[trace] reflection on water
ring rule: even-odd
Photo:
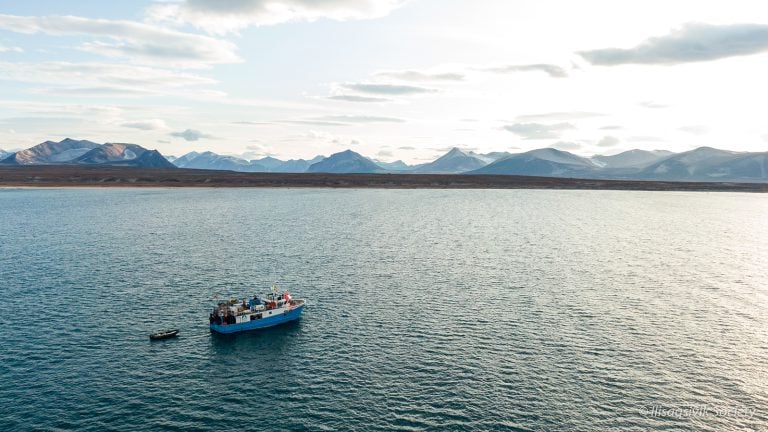
[[[234,355],[250,355],[247,353],[259,353],[261,361],[279,361],[292,350],[296,348],[297,338],[301,331],[302,319],[257,331],[226,335],[227,334],[210,333],[210,354],[213,361]]]

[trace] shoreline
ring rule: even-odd
[[[149,169],[109,166],[0,166],[0,189],[21,188],[174,188],[351,188],[406,189],[538,189],[585,190],[673,191],[768,193],[768,183],[704,182],[684,182],[662,181],[586,179],[499,175],[436,174],[337,174],[315,173],[249,173],[226,171],[180,169]]]

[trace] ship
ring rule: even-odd
[[[300,318],[306,303],[304,299],[295,299],[286,291],[278,293],[273,285],[272,292],[266,295],[254,295],[252,299],[245,298],[241,300],[236,297],[218,301],[209,316],[210,332],[220,334],[232,334],[266,328],[290,322]]]

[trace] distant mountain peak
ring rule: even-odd
[[[59,142],[47,141],[26,149],[16,152],[2,161],[4,164],[23,165],[56,164],[65,163],[73,160],[92,149],[99,147],[99,144],[84,140],[80,141],[66,138]]]
[[[369,159],[349,149],[344,151],[334,154],[310,166],[307,171],[310,172],[335,173],[379,173],[387,171]]]
[[[568,152],[551,148],[542,148],[502,158],[486,166],[471,172],[475,174],[488,174],[557,177],[590,177],[599,167],[588,159]]]
[[[694,153],[717,154],[729,154],[731,155],[744,153],[735,151],[718,149],[708,146],[702,146],[683,153]]]
[[[94,145],[98,145],[98,144],[88,140],[78,140],[67,137],[60,141],[59,140],[59,144],[72,144],[79,143],[77,144],[84,143],[88,143]]]
[[[157,150],[149,150],[137,144],[119,143],[107,143],[91,150],[72,161],[77,164],[96,165],[109,165],[130,166],[146,168],[175,168],[176,166],[163,157]]]
[[[637,173],[637,178],[679,181],[758,181],[763,182],[768,181],[768,153],[755,153],[739,152],[716,149],[711,147],[700,147],[689,151],[672,155],[646,167],[641,172]]]
[[[376,164],[385,169],[393,171],[398,171],[402,172],[411,170],[413,168],[401,160],[397,160],[393,162],[386,162],[378,160],[373,160]]]
[[[283,162],[283,161],[274,157],[270,156],[266,156],[258,160],[263,162],[265,161],[274,162]]]
[[[477,169],[487,165],[487,161],[473,155],[468,154],[456,147],[455,147],[434,161],[423,165],[417,168],[413,172],[422,173],[461,173]]]
[[[637,149],[633,149],[610,155],[594,155],[590,159],[599,166],[608,169],[639,169],[649,165],[673,154],[672,152],[657,150],[652,151]]]
[[[444,155],[441,157],[450,157],[467,156],[467,154],[463,151],[457,147],[454,147],[450,150]]]

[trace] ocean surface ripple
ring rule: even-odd
[[[59,190],[0,190],[0,430],[169,431],[250,430],[552,430],[575,431],[610,430],[768,430],[768,196],[752,194],[594,191],[454,190],[63,189]],[[216,338],[206,328],[213,292],[242,296],[269,289],[273,279],[309,304],[301,321],[256,333]],[[181,328],[177,339],[150,343],[147,333],[163,327]]]

